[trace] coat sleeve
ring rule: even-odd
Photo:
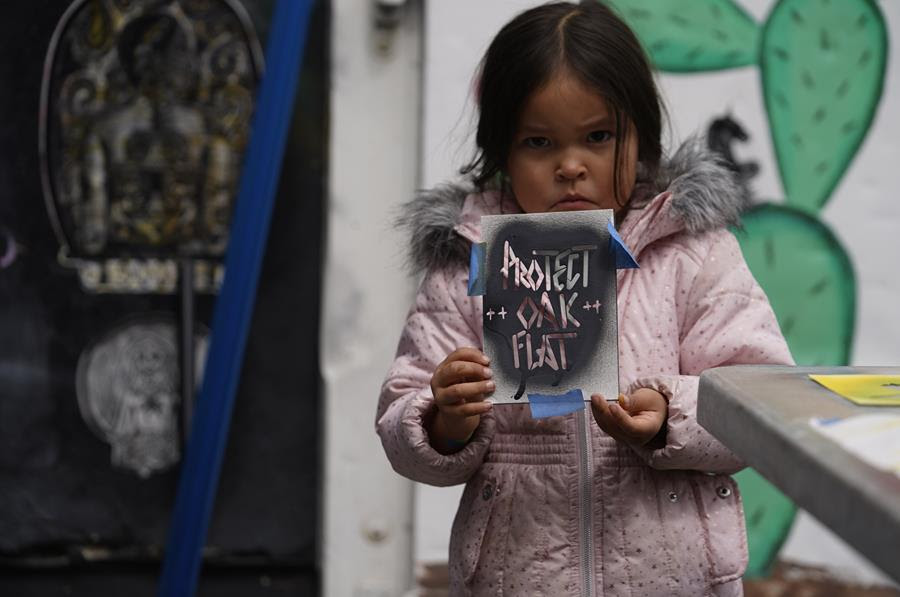
[[[426,420],[436,412],[430,387],[431,377],[437,365],[454,349],[469,346],[481,349],[481,340],[473,323],[477,318],[477,299],[466,296],[466,272],[462,270],[436,270],[428,273],[422,283],[403,329],[394,361],[382,386],[376,417],[376,429],[392,467],[400,474],[413,480],[437,486],[447,486],[465,482],[480,466],[494,433],[493,413],[482,415],[480,424],[466,446],[457,453],[443,455],[432,449],[426,430]]]
[[[629,393],[641,387],[656,389],[668,399],[668,420],[660,442],[655,446],[634,448],[650,466],[660,469],[686,469],[729,474],[739,471],[746,464],[698,424],[696,416],[699,374],[706,369],[721,366],[743,364],[764,364],[793,365],[793,360],[768,300],[747,266],[734,236],[726,231],[710,233],[710,248],[688,288],[680,336],[680,375],[667,375],[637,379],[629,388]]]

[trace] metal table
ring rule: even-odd
[[[697,420],[701,425],[804,509],[811,513],[893,578],[900,581],[900,477],[866,463],[817,431],[809,423],[811,418],[845,417],[872,412],[900,414],[900,407],[861,407],[824,388],[809,378],[808,374],[867,374],[900,375],[900,367],[827,367],[731,366],[708,370],[700,376]]]

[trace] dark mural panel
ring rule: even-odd
[[[19,594],[30,565],[53,566],[73,571],[125,562],[155,570],[167,532],[183,448],[180,415],[185,405],[180,383],[178,266],[187,262],[193,270],[194,356],[200,366],[205,349],[242,145],[240,119],[249,117],[246,90],[255,85],[251,50],[212,55],[216,29],[203,20],[217,10],[223,26],[251,47],[224,0],[110,0],[74,3],[93,49],[71,44],[55,71],[63,81],[47,94],[45,190],[39,149],[42,76],[51,39],[70,3],[51,0],[8,3],[0,28],[6,54],[0,69],[0,279],[0,555],[0,594]],[[318,471],[318,325],[327,107],[327,2],[316,3],[296,104],[208,545],[209,561],[287,566],[314,584]],[[263,47],[274,0],[245,0],[248,29]],[[102,98],[92,97],[91,81],[64,81],[90,61],[92,51],[103,53]],[[215,82],[197,82],[219,67],[232,95],[215,104]],[[163,90],[170,65],[193,52],[201,54]],[[95,104],[68,109],[61,105],[69,97]],[[120,77],[118,104],[112,105],[113,78]],[[16,593],[3,589],[6,582],[18,582]],[[119,47],[128,58],[114,64]],[[274,583],[256,585],[271,594]],[[82,89],[67,95],[65,84]]]

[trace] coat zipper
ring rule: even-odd
[[[585,597],[594,597],[595,593],[594,540],[593,529],[593,508],[592,489],[594,472],[592,446],[590,431],[590,417],[586,416],[587,409],[577,412],[576,422],[578,443],[579,465],[579,507],[580,529],[579,533],[582,589],[581,594]]]

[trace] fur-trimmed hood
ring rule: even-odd
[[[738,182],[734,174],[720,158],[708,150],[703,139],[694,136],[683,143],[674,155],[662,162],[655,180],[638,182],[631,199],[625,225],[645,207],[657,200],[661,194],[667,193],[666,202],[673,226],[660,228],[666,235],[682,231],[697,234],[739,223],[740,214],[749,206],[749,199],[745,189]],[[401,214],[396,221],[397,225],[407,231],[410,237],[408,260],[411,269],[416,273],[433,268],[468,263],[471,240],[459,232],[467,197],[476,191],[471,184],[452,183],[419,192],[415,198],[401,206]],[[655,239],[644,239],[644,246]]]

